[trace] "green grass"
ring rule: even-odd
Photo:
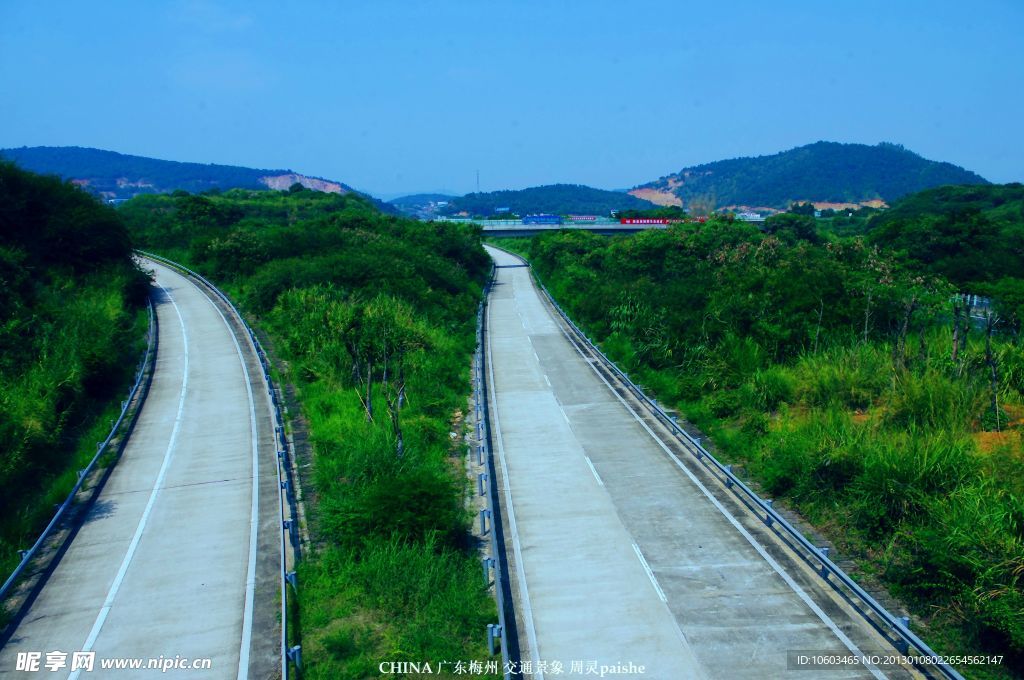
[[[120,410],[120,402],[132,384],[136,363],[144,351],[148,314],[142,309],[131,315],[121,306],[119,293],[87,289],[63,297],[62,319],[53,326],[52,346],[19,376],[7,376],[0,400],[9,417],[9,426],[21,431],[20,447],[22,467],[11,475],[19,479],[16,489],[8,488],[3,503],[5,510],[0,516],[0,572],[5,576],[21,561],[17,551],[31,546],[77,481],[78,471],[86,466],[96,453],[96,443],[104,440]],[[81,382],[89,374],[103,380],[102,393],[109,395],[106,400],[74,399],[82,392]],[[99,368],[85,368],[94,360],[88,356],[94,352],[103,359]]]

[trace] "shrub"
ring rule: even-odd
[[[795,390],[795,381],[790,371],[782,366],[772,366],[767,368],[755,371],[750,382],[758,404],[762,409],[775,410],[782,403],[788,403],[792,401]]]

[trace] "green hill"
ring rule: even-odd
[[[226,190],[233,188],[258,189],[288,189],[293,183],[300,183],[308,188],[335,193],[347,193],[353,189],[341,183],[303,175],[284,169],[256,169],[236,166],[169,161],[84,147],[23,147],[0,150],[0,157],[12,161],[22,168],[36,173],[57,175],[76,184],[89,192],[106,199],[122,199],[148,193],[167,193],[177,190],[197,193],[214,189]]]
[[[576,184],[556,184],[518,190],[472,193],[451,200],[441,213],[447,215],[466,213],[471,216],[489,216],[494,214],[498,208],[508,208],[511,213],[522,215],[539,213],[608,215],[611,210],[639,210],[655,208],[654,204],[625,193],[603,190]]]
[[[905,197],[894,203],[888,210],[873,217],[870,223],[872,229],[928,215],[946,215],[969,212],[979,212],[994,220],[1024,222],[1024,185],[1016,183],[1001,185],[989,185],[943,186],[922,191]]]
[[[783,209],[795,201],[846,203],[861,204],[879,200],[889,203],[903,196],[929,188],[949,184],[988,184],[987,180],[972,172],[949,163],[930,161],[896,144],[882,143],[874,146],[820,141],[773,155],[725,160],[688,168],[634,188],[630,193],[667,205],[681,203],[688,208],[692,203],[711,204],[715,207],[734,206],[768,207]]]
[[[1004,185],[969,186],[945,186],[921,192],[901,199],[888,210],[875,216],[868,223],[868,241],[899,252],[920,269],[945,276],[963,290],[1006,298],[1010,297],[1004,280],[1024,281],[1024,185],[1016,183]],[[1013,289],[1022,288],[1023,284],[1012,284]]]

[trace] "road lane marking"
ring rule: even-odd
[[[259,489],[258,432],[253,394],[250,377],[241,348],[234,330],[223,313],[214,301],[202,288],[190,279],[185,278],[207,299],[223,321],[229,333],[239,358],[245,381],[250,415],[250,431],[252,446],[252,476],[251,499],[250,534],[245,596],[243,614],[243,625],[237,673],[237,680],[248,679],[249,657],[253,622],[259,518]]]
[[[592,473],[599,485],[603,487],[605,486],[604,483],[588,455],[584,454],[584,458]]]
[[[587,361],[597,376],[651,437],[669,456],[676,466],[680,468],[711,502],[798,596],[852,653],[863,656],[859,648],[828,616],[756,540],[678,458],[650,428],[646,423],[612,386],[591,361]],[[561,331],[580,356],[586,358],[582,351],[570,337],[562,325],[558,324]],[[874,664],[865,664],[873,676],[881,680],[886,678]]]
[[[549,387],[551,387],[551,383],[546,374],[543,374],[544,379],[548,386]]]
[[[181,424],[188,382],[189,358],[188,336],[180,309],[170,292],[162,285],[157,283],[171,302],[177,315],[182,334],[184,359],[183,375],[177,410],[174,423],[163,460],[146,505],[129,546],[97,617],[87,638],[80,651],[91,651],[102,629],[136,551],[170,464]],[[69,680],[78,680],[82,669],[77,669],[69,675]]]
[[[634,542],[632,546],[643,568],[662,602],[667,604],[667,599],[665,594],[657,581],[654,574],[642,553],[638,545]]]

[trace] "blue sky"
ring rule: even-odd
[[[475,190],[477,170],[483,191],[572,181],[605,188],[627,188],[694,164],[738,156],[768,154],[821,139],[861,143],[898,142],[928,158],[955,162],[998,182],[1024,181],[1024,4],[1016,0],[944,1],[726,2],[577,0],[294,2],[183,0],[179,2],[77,2],[0,0],[0,146],[80,145],[169,159],[281,168],[337,179],[379,195],[441,190],[457,193]]]

